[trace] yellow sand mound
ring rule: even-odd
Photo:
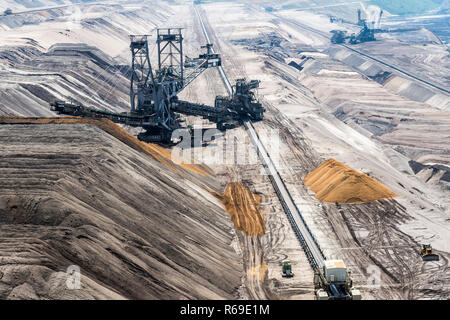
[[[312,191],[316,192],[315,198],[319,200],[327,202],[350,203],[361,203],[396,197],[398,196],[384,185],[365,174],[359,172],[344,164],[333,159],[329,159],[323,163],[313,171],[306,177],[304,182]]]
[[[148,154],[158,161],[181,174],[176,165],[172,161],[171,153],[167,150],[155,144],[142,142],[132,135],[127,131],[108,119],[98,119],[69,116],[61,117],[8,117],[0,116],[0,124],[88,124],[95,125],[104,131],[136,150]],[[206,166],[193,165],[181,163],[179,166],[196,173],[205,176],[212,173],[211,171],[206,169]]]
[[[260,281],[264,281],[268,268],[267,263],[263,260],[261,264],[255,265],[255,266],[248,269],[247,272],[247,277],[252,278],[256,278],[260,280]]]
[[[241,184],[237,182],[234,182],[227,185],[224,195],[214,194],[221,199],[234,224],[236,229],[244,232],[250,236],[261,236],[265,234],[265,224],[263,215],[260,209],[260,205],[261,197],[252,193],[245,187]]]

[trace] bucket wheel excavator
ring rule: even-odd
[[[180,114],[202,117],[216,123],[219,129],[231,128],[242,119],[247,118],[255,120],[262,120],[264,109],[257,100],[253,91],[259,87],[259,81],[255,80],[249,81],[242,79],[237,80],[231,97],[216,97],[215,105],[211,106],[179,100],[177,95],[207,69],[221,66],[221,56],[212,51],[213,44],[207,44],[201,48],[207,51],[194,58],[185,57],[183,51],[183,37],[181,28],[158,28],[156,42],[158,53],[157,69],[154,70],[150,59],[148,35],[130,35],[131,42],[130,46],[132,57],[130,89],[130,112],[122,113],[115,113],[81,105],[58,101],[51,102],[51,109],[60,114],[97,118],[107,118],[114,122],[135,127],[141,127],[146,130],[137,137],[143,141],[168,143],[171,139],[173,131],[181,128],[181,122]]]

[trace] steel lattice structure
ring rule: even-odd
[[[130,46],[132,58],[130,85],[130,102],[131,110],[128,114],[108,112],[92,108],[60,101],[54,101],[51,105],[53,110],[63,114],[77,115],[88,117],[107,118],[115,122],[143,128],[147,131],[138,135],[141,140],[152,142],[170,142],[172,132],[180,127],[180,114],[200,116],[216,123],[220,129],[234,126],[240,119],[249,117],[255,120],[262,120],[264,109],[258,101],[252,91],[259,86],[259,81],[254,80],[249,82],[243,79],[238,79],[231,97],[217,97],[214,106],[193,103],[179,100],[177,95],[207,69],[221,66],[221,60],[220,55],[214,52],[212,43],[201,47],[207,51],[196,58],[185,57],[183,51],[183,41],[182,28],[157,28],[158,69],[154,70],[150,59],[148,35],[130,35]]]

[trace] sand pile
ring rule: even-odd
[[[216,194],[222,201],[234,224],[236,229],[244,232],[250,236],[261,236],[265,234],[265,225],[264,218],[260,209],[260,205],[261,197],[251,192],[241,184],[237,182],[234,182],[227,185],[225,192],[223,195]]]
[[[171,152],[155,144],[142,142],[132,135],[127,131],[108,119],[98,119],[69,116],[61,117],[0,117],[0,124],[89,124],[94,125],[126,144],[134,149],[147,154],[151,156],[155,159],[181,174],[181,172],[176,169],[177,165],[172,162]],[[186,169],[204,176],[211,174],[211,171],[204,166],[194,165],[182,163],[178,165],[185,169]]]
[[[303,183],[316,193],[315,197],[319,200],[327,202],[350,203],[361,203],[396,197],[397,195],[384,185],[365,174],[359,172],[344,164],[333,159],[329,159],[323,163],[308,175]]]

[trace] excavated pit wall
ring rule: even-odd
[[[331,47],[327,52],[331,57],[340,61],[357,70],[364,75],[376,81],[391,91],[414,101],[426,103],[436,108],[447,111],[450,110],[450,98],[446,95],[442,93],[439,93],[419,83],[394,74],[387,68],[382,67],[370,60],[353,53],[348,50],[335,47]]]
[[[237,290],[241,285],[242,259],[231,246],[235,236],[233,225],[221,202],[210,193],[222,190],[222,185],[204,169],[174,164],[160,147],[143,144],[114,124],[104,120],[71,118],[34,119],[0,118],[0,236],[0,298],[7,299],[232,299],[237,297]],[[73,264],[81,269],[81,290],[70,290],[65,286],[68,275],[65,270]]]

